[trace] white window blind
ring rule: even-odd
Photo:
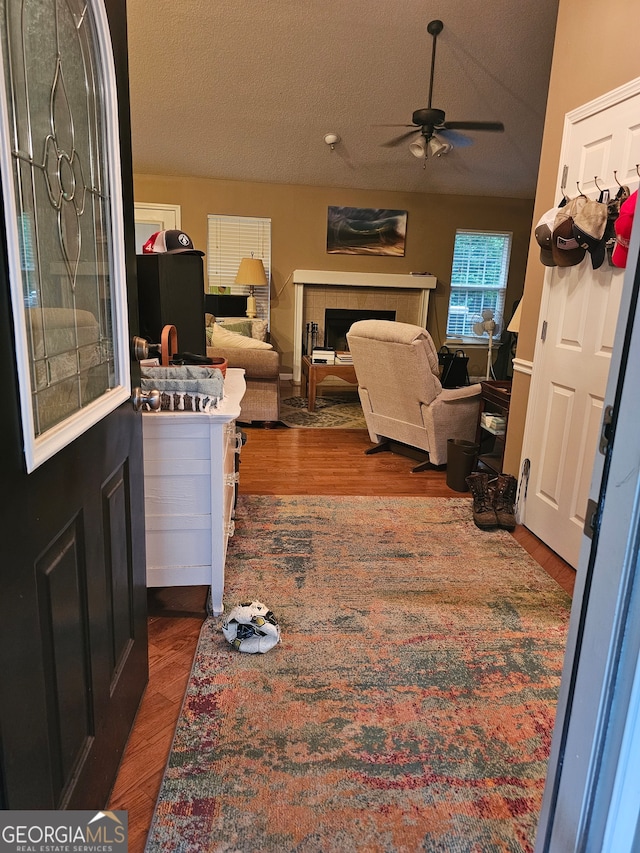
[[[503,316],[512,234],[507,232],[485,232],[458,230],[456,234],[452,269],[450,298],[446,332],[448,338],[478,338],[473,329],[473,324],[482,320],[482,310],[493,309],[495,322],[503,322]]]
[[[267,218],[217,215],[208,215],[207,264],[209,292],[216,294],[227,294],[248,295],[249,287],[233,284],[242,258],[251,257],[262,259],[264,265],[267,281],[271,282],[271,220]],[[258,317],[269,321],[270,297],[270,286],[255,288]]]

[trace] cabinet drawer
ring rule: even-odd
[[[211,513],[211,485],[209,468],[205,471],[199,470],[197,475],[188,472],[171,476],[151,475],[145,475],[145,512],[147,516],[157,516],[173,514],[179,516],[191,514],[198,515],[207,515]]]
[[[168,519],[157,518],[147,519],[146,546],[148,567],[162,567],[211,566],[212,558],[210,518],[188,516],[183,519],[172,517]]]
[[[179,459],[208,459],[210,455],[210,427],[205,415],[198,421],[186,415],[165,419],[162,413],[154,413],[143,420],[144,442],[144,456],[146,460],[174,458]]]

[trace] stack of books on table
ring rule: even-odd
[[[335,355],[335,363],[353,364],[353,358],[350,352],[346,351],[337,351]]]
[[[486,430],[496,435],[503,435],[506,431],[506,417],[489,413],[482,413],[481,418],[481,427]]]
[[[311,362],[315,364],[335,364],[335,351],[330,348],[317,347],[312,350]]]

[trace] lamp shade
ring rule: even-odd
[[[517,334],[519,333],[520,323],[521,319],[522,305],[522,298],[518,304],[511,320],[507,328],[508,331]]]
[[[434,156],[439,157],[448,153],[451,151],[453,146],[449,143],[433,137],[429,141],[428,145],[431,155]]]
[[[258,286],[263,286],[268,284],[263,263],[261,259],[253,258],[242,258],[235,280],[235,283],[239,285]]]
[[[420,138],[411,143],[409,146],[409,150],[415,157],[420,158],[426,156],[426,148],[424,140]]]

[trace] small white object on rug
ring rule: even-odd
[[[280,640],[280,629],[273,613],[267,606],[258,601],[236,605],[224,620],[222,624],[222,632],[229,643],[240,652],[251,653],[265,653],[275,646]]]

